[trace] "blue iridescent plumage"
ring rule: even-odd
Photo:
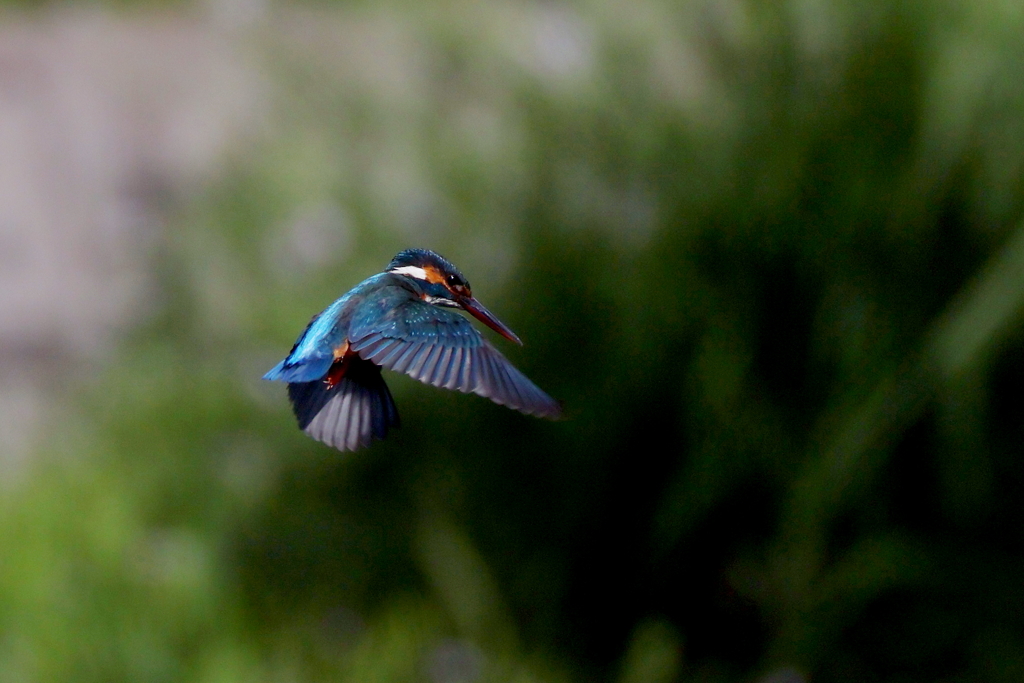
[[[398,253],[385,272],[369,277],[311,320],[286,358],[263,377],[289,383],[289,396],[301,428],[314,438],[344,451],[368,445],[373,438],[384,438],[390,428],[399,424],[398,412],[381,374],[380,368],[403,372],[424,383],[486,397],[497,403],[536,416],[554,418],[560,414],[560,405],[524,376],[461,315],[450,309],[465,310],[511,341],[521,343],[517,336],[473,298],[468,282],[457,268],[434,252],[416,249]]]

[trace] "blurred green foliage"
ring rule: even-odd
[[[74,390],[73,425],[0,495],[0,681],[487,681],[964,680],[1017,681],[1024,675],[1024,433],[1021,310],[1024,303],[1024,11],[1015,2],[638,2],[365,5],[298,9],[301,20],[257,28],[253,46],[278,88],[271,135],[237,160],[201,200],[175,215],[153,259],[160,298],[149,318],[123,340],[102,378]],[[403,415],[403,429],[365,452],[341,455],[296,430],[282,387],[259,381],[313,314],[409,245],[435,248],[463,268],[479,297],[527,341],[524,349],[501,347],[526,374],[565,403],[566,421],[543,423],[480,400],[388,377]]]

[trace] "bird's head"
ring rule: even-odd
[[[423,249],[408,249],[396,255],[387,268],[387,272],[415,280],[419,288],[423,292],[422,297],[425,302],[432,305],[463,309],[507,339],[521,345],[521,341],[515,333],[491,313],[473,297],[469,283],[456,266],[434,252]]]

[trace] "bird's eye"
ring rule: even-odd
[[[463,278],[458,275],[452,274],[448,274],[445,281],[448,289],[456,294],[464,296],[469,296],[469,284]]]

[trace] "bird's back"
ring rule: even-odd
[[[287,357],[265,375],[264,379],[291,382],[306,382],[324,378],[335,358],[335,353],[349,338],[349,331],[352,326],[366,321],[372,312],[380,310],[381,305],[390,306],[413,299],[415,294],[397,278],[387,273],[380,273],[364,280],[313,318],[298,338]]]

